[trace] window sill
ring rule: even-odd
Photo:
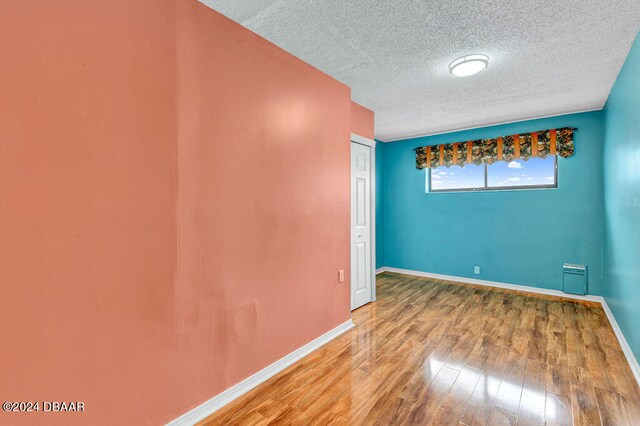
[[[439,194],[462,193],[480,193],[503,192],[514,192],[529,191],[552,190],[556,190],[559,188],[556,186],[542,186],[540,187],[516,188],[510,187],[506,188],[484,189],[463,189],[441,190],[431,191],[431,190],[424,192],[427,194]]]

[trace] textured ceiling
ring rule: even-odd
[[[385,141],[538,117],[602,108],[640,26],[640,0],[404,0],[202,0],[204,3],[351,87],[353,100],[376,112],[376,138]],[[453,78],[448,71],[448,63],[460,56],[472,53],[484,53],[490,56],[489,68],[478,75],[466,78]]]

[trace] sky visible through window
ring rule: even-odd
[[[484,187],[484,165],[465,165],[464,167],[454,166],[448,168],[444,167],[439,167],[431,170],[431,190],[469,189]]]
[[[527,161],[517,160],[510,162],[496,162],[488,167],[488,186],[493,187],[516,186],[536,186],[553,185],[555,181],[555,157],[550,156],[545,158],[532,158]]]
[[[512,187],[547,186],[555,184],[555,157],[551,156],[546,158],[532,158],[527,161],[517,160],[509,162],[500,161],[487,166],[487,186],[491,188]],[[454,166],[447,168],[442,166],[431,170],[431,190],[478,189],[484,189],[484,165],[467,165],[463,167]]]

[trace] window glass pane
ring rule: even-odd
[[[466,165],[465,167],[453,166],[448,168],[444,167],[439,167],[434,169],[430,169],[431,173],[431,191],[461,189],[484,188],[484,165]]]
[[[527,161],[517,160],[509,162],[500,161],[492,164],[487,167],[487,173],[488,187],[515,187],[538,186],[544,186],[555,185],[555,157],[551,156],[544,158],[532,158]]]

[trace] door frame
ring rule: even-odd
[[[371,275],[372,279],[371,288],[371,302],[376,302],[376,217],[375,213],[376,209],[376,165],[375,161],[376,153],[376,141],[353,133],[351,133],[351,143],[354,143],[370,147],[371,152],[370,165],[370,190],[371,192],[370,197],[371,203],[370,222],[371,233],[370,237],[371,245]],[[350,224],[350,254],[353,247],[352,237],[353,233]],[[354,284],[350,281],[350,298],[353,295],[351,286]],[[353,260],[350,258],[350,272],[353,267]],[[353,182],[353,168],[350,172],[351,179]],[[350,202],[350,211],[352,206]]]

